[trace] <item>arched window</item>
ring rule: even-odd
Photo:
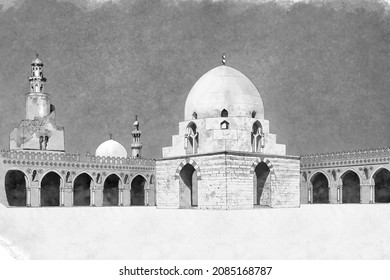
[[[251,118],[255,118],[256,114],[256,111],[252,111],[251,116],[253,117]]]
[[[260,152],[262,147],[263,149],[265,145],[264,136],[262,129],[261,123],[258,121],[257,121],[253,124],[252,129],[251,138],[252,152]]]
[[[221,112],[221,117],[228,117],[228,111],[225,109],[224,108]]]
[[[197,117],[198,117],[196,112],[194,111],[192,115],[193,119],[197,119]]]
[[[224,121],[220,124],[220,128],[223,129],[229,129],[229,122],[225,121]]]
[[[198,149],[198,140],[199,142],[197,128],[195,123],[191,122],[190,122],[187,127],[187,133],[185,137],[185,144],[186,154],[196,154]]]

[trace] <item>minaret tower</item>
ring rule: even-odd
[[[30,86],[30,90],[26,97],[26,119],[32,120],[36,118],[44,118],[50,114],[50,95],[44,92],[44,87],[47,79],[43,75],[43,63],[39,58],[37,54],[35,59],[31,62],[31,75],[29,78]]]
[[[141,157],[141,155],[142,143],[140,142],[141,132],[139,129],[139,123],[137,119],[137,115],[136,114],[134,124],[133,124],[135,128],[132,133],[133,139],[133,143],[131,144],[132,156],[134,158]]]

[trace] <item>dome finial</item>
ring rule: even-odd
[[[36,54],[36,58],[39,58],[39,54],[37,52]]]
[[[112,139],[112,133],[110,131],[109,136],[109,138]]]
[[[225,67],[226,63],[226,54],[223,53],[222,56],[222,63]]]

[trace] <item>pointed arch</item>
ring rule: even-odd
[[[390,203],[390,172],[387,168],[381,167],[380,167],[372,174],[372,178],[374,182],[375,196],[375,200],[374,198],[375,203]]]
[[[255,121],[252,126],[251,139],[252,152],[259,152],[262,150],[260,149],[264,147],[264,140],[263,129],[261,124],[259,121]]]
[[[194,122],[190,122],[187,126],[186,131],[186,139],[185,144],[186,154],[196,154],[198,150],[199,142],[199,138],[196,124]]]
[[[224,108],[221,112],[221,117],[228,117],[228,111],[225,109]]]
[[[312,189],[312,197],[311,201],[315,204],[320,203],[329,203],[330,201],[329,187],[330,183],[329,177],[325,173],[321,171],[317,171],[310,176],[310,182]]]
[[[73,205],[76,206],[90,206],[91,204],[91,194],[93,187],[93,180],[92,176],[85,172],[79,174],[74,178],[73,183],[73,198],[74,202]]]
[[[41,177],[40,184],[40,196],[41,206],[60,206],[60,189],[62,188],[64,180],[62,176],[56,171],[48,171]]]
[[[190,158],[187,158],[181,162],[177,168],[175,174],[175,178],[176,180],[179,179],[180,175],[180,172],[183,167],[188,163],[192,165],[197,173],[197,180],[202,180],[202,178],[201,171],[199,166],[196,162],[196,161]]]
[[[119,176],[115,173],[111,173],[105,178],[103,186],[103,206],[118,206],[119,204],[119,188],[122,183],[120,176]]]
[[[131,181],[131,205],[134,206],[144,206],[147,204],[145,200],[146,198],[145,194],[145,190],[147,187],[147,181],[146,177],[142,174],[136,174]]]
[[[253,181],[254,205],[270,205],[270,200],[271,182],[269,174],[270,174],[270,169],[266,163],[262,161],[257,164],[257,165],[254,170]]]
[[[18,169],[12,169],[7,171],[5,175],[4,181],[6,196],[9,206],[27,206],[27,187],[29,183],[27,175],[22,171]]]
[[[363,182],[362,181],[358,173],[352,170],[347,170],[340,175],[340,179],[342,183],[342,202],[345,203],[360,203],[360,182]]]
[[[275,172],[274,168],[272,164],[267,158],[263,158],[263,159],[259,157],[259,158],[256,159],[253,163],[250,170],[250,174],[254,174],[256,166],[261,162],[263,162],[267,165],[270,170],[271,175],[272,174],[275,174]]]
[[[225,119],[222,123],[221,121],[220,128],[220,129],[225,130],[225,129],[229,129],[229,121],[228,123]]]

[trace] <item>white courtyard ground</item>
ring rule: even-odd
[[[299,208],[289,209],[273,209],[265,208],[241,211],[170,210],[142,207],[116,207],[94,208],[90,207],[72,208],[6,208],[0,204],[0,259],[13,257],[31,259],[296,259],[300,260],[313,259],[390,259],[390,205],[304,205]]]

